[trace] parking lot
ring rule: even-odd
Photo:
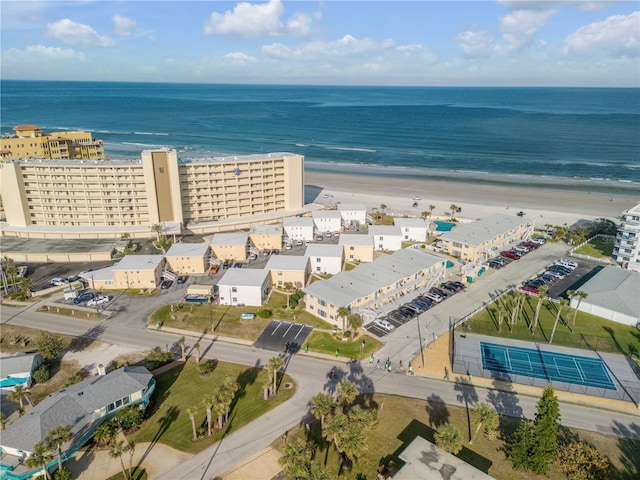
[[[587,281],[603,268],[603,265],[595,261],[581,260],[569,258],[577,264],[577,267],[563,278],[554,280],[547,284],[548,290],[547,295],[552,298],[568,298],[566,292],[570,290],[577,290]],[[541,269],[539,275],[546,270]],[[530,278],[536,278],[534,276]]]
[[[311,326],[275,320],[269,323],[265,328],[254,344],[255,347],[268,350],[289,353],[295,353],[303,348],[306,339],[313,329]]]

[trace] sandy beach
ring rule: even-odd
[[[494,213],[514,214],[523,210],[526,218],[535,222],[537,226],[572,224],[580,219],[608,218],[614,221],[625,210],[640,202],[640,189],[635,196],[632,189],[627,193],[612,193],[580,191],[564,189],[560,186],[552,186],[548,188],[512,185],[491,185],[484,183],[461,182],[438,180],[397,178],[374,175],[341,174],[312,171],[305,171],[305,183],[308,191],[313,192],[314,202],[329,205],[340,202],[349,203],[357,202],[366,204],[368,210],[379,208],[382,203],[388,206],[387,213],[417,217],[431,205],[435,205],[433,216],[448,217],[451,203],[463,209],[456,217],[472,220]],[[412,206],[414,195],[420,197],[417,208]]]

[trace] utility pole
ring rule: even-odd
[[[96,314],[99,315],[100,313],[99,305],[97,301],[97,293],[96,293],[94,277],[95,276],[94,273],[91,277],[92,281],[92,288],[94,296],[95,302],[96,300]]]

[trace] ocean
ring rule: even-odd
[[[507,182],[536,185],[556,184],[592,190],[640,190],[640,89],[576,88],[482,88],[293,86],[170,84],[96,82],[17,81],[1,80],[1,134],[13,133],[12,128],[20,124],[36,124],[46,131],[82,129],[94,132],[94,137],[104,140],[106,153],[111,158],[139,158],[141,150],[164,146],[177,149],[180,157],[239,155],[267,152],[290,152],[305,155],[307,170],[432,178],[495,183]]]

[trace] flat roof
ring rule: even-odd
[[[394,225],[398,226],[402,228],[427,228],[427,223],[424,219],[418,218],[394,218]]]
[[[497,213],[468,224],[460,224],[455,227],[449,232],[443,232],[439,239],[474,246],[478,246],[503,234],[512,229],[529,224],[530,222],[519,217]]]
[[[335,210],[316,210],[312,212],[312,215],[314,219],[337,219],[341,220],[341,215],[339,211]]]
[[[339,238],[339,245],[366,246],[371,246],[373,249],[373,236],[369,234],[342,234]]]
[[[313,243],[306,247],[305,256],[328,257],[336,257],[341,258],[343,253],[343,246],[335,244],[321,244]]]
[[[228,232],[218,233],[214,234],[211,240],[210,245],[247,245],[249,236],[248,232],[240,231],[236,231],[234,232]]]
[[[421,270],[430,268],[446,260],[436,255],[416,249],[411,248],[399,250],[390,255],[380,257],[372,263],[361,264],[352,270],[341,272],[326,280],[316,281],[303,290],[315,297],[326,301],[333,305],[344,306],[350,305],[355,300],[366,296],[377,290],[388,286],[413,275]]]
[[[307,267],[308,257],[304,256],[284,255],[271,255],[267,263],[264,268],[266,270],[278,270],[301,271],[305,271]]]
[[[115,265],[113,267],[113,271],[148,270],[154,270],[161,263],[164,258],[164,255],[126,255]]]
[[[249,235],[265,235],[282,236],[283,232],[283,228],[282,225],[255,225],[250,227]]]
[[[625,314],[640,319],[640,272],[632,271],[612,266],[606,266],[578,289],[588,294],[588,297],[582,300],[582,303],[587,303]]]
[[[338,206],[338,211],[349,211],[366,212],[366,207],[364,204],[360,203],[340,203],[336,206]]]
[[[210,247],[210,243],[188,243],[181,242],[172,245],[168,251],[165,256],[168,257],[202,257],[206,256],[208,251]]]
[[[368,230],[370,235],[391,235],[402,236],[402,232],[399,226],[395,225],[391,226],[385,225],[371,225]]]
[[[30,239],[15,237],[2,236],[0,239],[0,251],[3,255],[9,252],[34,253],[88,253],[111,252],[119,240],[109,239],[40,239],[34,238]]]
[[[218,282],[218,286],[222,285],[235,286],[254,286],[261,287],[264,283],[270,272],[266,270],[259,269],[229,268]]]
[[[297,216],[295,217],[287,217],[283,218],[283,226],[286,227],[292,226],[313,227],[314,225],[313,218],[305,216],[303,217]]]

